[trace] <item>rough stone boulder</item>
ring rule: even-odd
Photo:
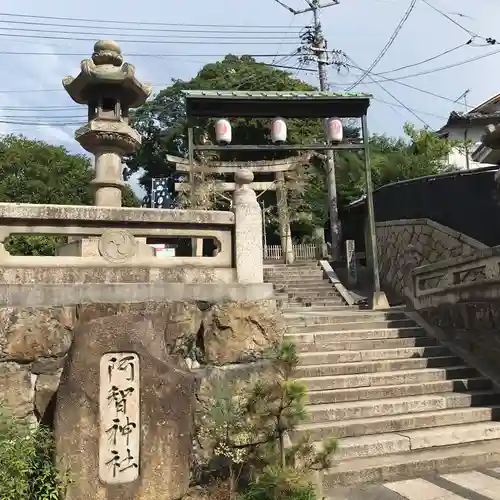
[[[74,309],[64,307],[42,308],[16,308],[6,307],[0,309],[0,408],[16,416],[43,418],[52,401],[58,386],[63,363],[72,343],[74,319]]]
[[[263,352],[273,343],[280,340],[284,332],[284,324],[281,314],[274,301],[262,301],[258,302],[237,303],[233,302],[214,305],[206,314],[203,324],[203,344],[205,355],[205,360],[207,364],[221,365],[233,363],[242,363],[254,361],[262,357]]]

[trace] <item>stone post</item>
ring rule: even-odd
[[[263,230],[261,209],[254,190],[248,186],[253,182],[254,177],[253,173],[247,169],[242,169],[235,173],[236,188],[233,197],[233,212],[235,216],[235,242],[234,246],[237,277],[237,283],[263,283]]]
[[[346,257],[347,277],[347,281],[350,286],[355,286],[358,284],[357,263],[355,248],[355,240],[346,240]]]
[[[285,264],[292,264],[294,261],[293,242],[292,242],[287,195],[285,184],[285,176],[283,171],[275,172],[276,186],[276,191],[279,227],[280,238],[284,260]]]

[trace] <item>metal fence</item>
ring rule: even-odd
[[[295,260],[316,260],[318,253],[317,244],[295,244],[292,246]],[[281,245],[268,245],[264,247],[264,260],[283,260],[283,251]]]

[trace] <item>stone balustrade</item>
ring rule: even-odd
[[[251,175],[239,182],[232,211],[172,210],[137,208],[20,204],[0,202],[0,284],[123,283],[181,282],[186,283],[233,283],[250,284],[263,282],[262,230],[260,208],[255,199],[255,193],[247,185]],[[8,238],[15,235],[52,235],[68,237],[69,243],[59,248],[57,256],[11,256],[5,246]],[[147,236],[163,239],[182,238],[212,239],[215,244],[212,256],[194,256],[156,257],[153,248],[145,243]]]
[[[190,210],[170,210],[135,208],[121,208],[87,206],[37,205],[6,203],[0,203],[0,262],[3,267],[60,266],[84,267],[93,266],[117,266],[140,267],[146,265],[153,265],[158,268],[186,266],[232,268],[232,252],[235,217],[232,212],[225,212]],[[94,254],[78,256],[71,252],[78,246],[71,244],[60,251],[58,256],[10,256],[2,243],[11,235],[25,235],[55,235],[84,237],[89,236],[98,237],[97,250]],[[158,259],[154,258],[153,249],[140,251],[141,242],[136,239],[146,237],[185,237],[208,238],[216,241],[217,250],[212,257],[169,257]]]
[[[493,298],[497,293],[500,298],[500,246],[479,250],[476,254],[458,257],[415,268],[412,272],[412,291],[414,298],[418,303],[420,307],[428,307],[448,303],[454,303],[471,299],[486,299]]]
[[[489,376],[500,382],[500,368],[498,362],[500,354],[500,247],[493,247],[477,251],[475,255],[459,257],[415,268],[411,273],[412,291],[407,290],[418,314],[433,327],[437,337],[474,366],[478,367]]]

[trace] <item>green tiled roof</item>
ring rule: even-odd
[[[340,99],[359,98],[369,99],[373,97],[371,94],[363,93],[314,91],[236,91],[226,90],[222,91],[214,90],[184,90],[183,93],[186,98],[235,99],[272,99],[276,100],[285,99],[295,99],[299,100],[304,99]]]

